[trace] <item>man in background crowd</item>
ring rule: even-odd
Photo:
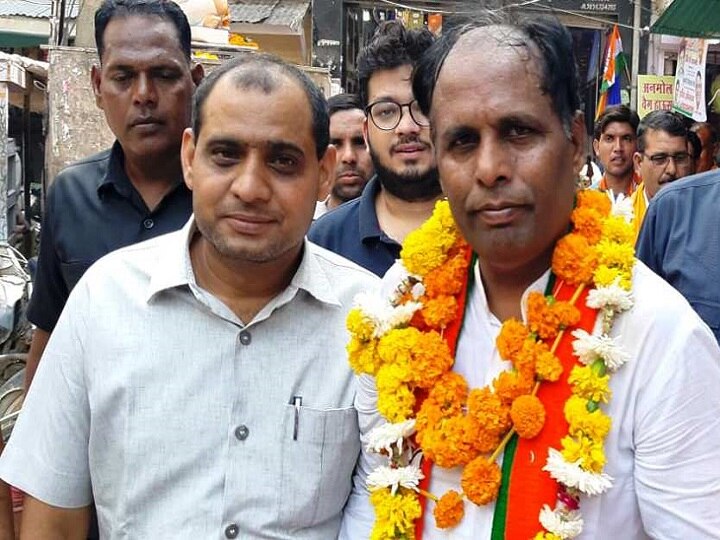
[[[365,186],[372,176],[374,171],[372,161],[363,136],[363,125],[365,117],[358,95],[352,94],[339,94],[328,98],[328,110],[330,117],[330,143],[336,148],[337,156],[334,176],[331,181],[330,192],[327,198],[316,205],[315,219],[342,204],[360,196]]]
[[[310,229],[309,239],[333,251],[382,276],[399,256],[400,244],[408,233],[416,228],[430,216],[436,200],[441,194],[428,120],[421,112],[413,95],[410,81],[413,68],[422,54],[435,41],[433,36],[426,28],[407,30],[399,20],[382,23],[371,41],[359,54],[358,63],[360,95],[367,114],[364,124],[364,134],[375,168],[375,174],[366,187],[361,197],[318,219]]]
[[[36,278],[27,317],[36,326],[28,358],[25,386],[29,387],[45,347],[71,291],[88,267],[107,252],[181,228],[191,214],[191,194],[182,181],[180,150],[182,131],[190,124],[192,95],[203,74],[202,66],[191,63],[190,27],[184,14],[176,3],[141,0],[106,0],[95,13],[95,37],[100,63],[92,68],[92,84],[97,106],[103,110],[107,123],[116,138],[112,148],[74,164],[60,173],[48,191]]]
[[[632,197],[636,235],[637,238],[649,202],[661,188],[676,180],[692,173],[693,157],[689,152],[688,131],[684,120],[679,114],[669,111],[653,111],[644,117],[638,126],[637,139],[637,150],[634,155],[635,170],[642,181]]]
[[[640,181],[634,170],[633,161],[633,156],[637,148],[637,138],[636,133],[639,121],[638,114],[625,105],[609,106],[601,115],[595,123],[593,143],[593,149],[604,170],[603,176],[596,188],[605,191],[611,190],[615,196],[622,194],[629,197],[636,189]]]
[[[696,173],[700,173],[717,168],[716,158],[719,147],[719,142],[717,130],[709,122],[698,122],[691,126],[690,131],[696,134],[700,140],[702,149],[696,164]]]
[[[676,182],[659,192],[649,207],[637,243],[637,256],[649,267],[683,294],[695,310],[710,328],[720,344],[720,243],[720,172],[715,170]]]
[[[246,53],[216,68],[196,92],[192,129],[184,131],[181,157],[185,181],[192,192],[193,218],[179,231],[111,253],[93,265],[74,289],[47,349],[11,439],[0,461],[0,475],[29,493],[22,537],[34,540],[80,539],[92,495],[97,504],[101,538],[248,538],[325,540],[336,537],[360,447],[357,413],[352,406],[356,382],[344,354],[348,336],[343,325],[356,293],[373,290],[378,279],[371,273],[305,240],[318,196],[334,170],[335,151],[329,141],[326,101],[319,88],[299,69],[262,53]],[[322,326],[322,339],[308,339]]]

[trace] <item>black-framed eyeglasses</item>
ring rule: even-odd
[[[679,152],[674,154],[660,153],[650,155],[643,153],[643,155],[649,159],[655,166],[664,167],[668,165],[671,158],[676,165],[683,166],[689,164],[692,156],[687,152]]]
[[[429,119],[422,113],[416,99],[402,105],[392,100],[380,100],[370,104],[366,107],[365,111],[377,128],[387,131],[393,130],[398,126],[402,119],[403,113],[403,109],[407,107],[412,120],[420,127],[428,127],[430,124]]]

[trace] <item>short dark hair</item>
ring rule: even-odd
[[[275,56],[265,53],[245,52],[230,60],[225,62],[205,77],[195,92],[193,104],[192,127],[195,141],[199,136],[202,126],[203,107],[208,97],[220,79],[227,75],[231,75],[235,84],[242,89],[257,89],[268,95],[278,87],[280,77],[286,77],[298,83],[308,98],[312,114],[312,129],[318,159],[322,158],[329,144],[329,119],[327,102],[320,88],[301,70]]]
[[[342,93],[330,97],[327,101],[328,107],[328,113],[331,118],[336,112],[357,109],[364,111],[358,95],[349,93]]]
[[[378,28],[368,44],[359,52],[357,60],[358,78],[360,98],[364,109],[368,104],[368,87],[370,78],[376,71],[393,69],[406,65],[415,66],[423,54],[435,42],[435,37],[427,28],[415,29],[406,29],[399,20],[385,21]]]
[[[151,17],[159,17],[169,22],[176,28],[181,48],[187,60],[191,60],[191,31],[187,18],[182,10],[176,3],[169,0],[104,0],[95,13],[94,17],[96,46],[101,63],[104,50],[104,34],[107,26],[114,18],[124,18],[132,16]]]
[[[541,61],[541,91],[549,96],[554,110],[562,122],[566,132],[569,136],[571,123],[580,106],[578,91],[578,74],[573,47],[572,37],[569,32],[557,19],[540,17],[529,17],[509,11],[504,13],[492,12],[484,12],[474,17],[471,21],[443,34],[417,65],[413,79],[413,91],[422,111],[429,115],[436,84],[441,70],[448,55],[462,36],[474,30],[491,26],[506,27],[518,33],[507,35],[506,42],[508,46],[525,48]]]
[[[637,132],[640,119],[637,113],[626,105],[614,105],[606,108],[598,118],[594,125],[594,139],[598,141],[610,123],[626,123],[630,125],[633,132]]]
[[[638,152],[644,152],[646,143],[645,138],[648,131],[663,131],[674,137],[682,137],[688,140],[688,130],[685,121],[681,115],[672,111],[664,110],[657,110],[649,113],[640,121],[637,132],[637,148]]]

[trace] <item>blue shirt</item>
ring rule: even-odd
[[[361,196],[340,206],[317,219],[312,225],[307,237],[315,243],[348,259],[382,277],[400,256],[401,245],[385,234],[380,228],[375,208],[375,200],[381,188],[380,182],[375,175],[368,183]]]
[[[637,257],[684,295],[688,301],[713,332],[720,343],[720,171],[711,171],[677,181],[659,191],[651,201],[637,242]]]

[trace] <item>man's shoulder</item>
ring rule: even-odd
[[[324,241],[339,235],[349,235],[356,237],[356,233],[359,226],[359,211],[361,199],[356,198],[341,205],[329,211],[313,222],[309,231],[308,236],[312,241],[321,245],[325,245]]]
[[[99,180],[105,175],[110,158],[111,153],[111,149],[107,149],[103,151],[84,158],[69,165],[60,171],[53,181],[50,189],[55,192],[92,186],[97,187]]]
[[[381,280],[376,275],[352,261],[317,244],[310,240],[308,245],[314,258],[325,271],[329,277],[335,280],[342,279],[349,279],[354,280],[360,283],[378,284]]]
[[[158,265],[165,260],[171,250],[182,241],[180,237],[184,234],[184,229],[157,236],[145,241],[123,247],[104,255],[93,264],[83,276],[82,280],[91,288],[98,286],[106,286],[110,284],[123,282],[127,284],[129,279],[135,283],[148,282]]]
[[[720,170],[712,170],[703,173],[683,178],[673,182],[659,191],[653,198],[652,202],[656,206],[660,204],[667,204],[671,202],[679,202],[688,201],[696,197],[706,197],[715,194],[720,198]]]

